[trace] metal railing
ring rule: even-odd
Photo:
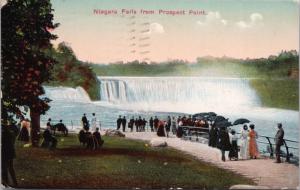
[[[185,126],[181,126],[183,131],[182,136],[183,134],[182,138],[189,138],[187,139],[191,140],[192,136],[196,135],[196,142],[200,135],[203,134],[209,135],[209,128],[197,127]],[[286,162],[290,162],[291,155],[289,149],[299,150],[299,148],[298,147],[288,146],[287,142],[295,143],[299,144],[299,141],[291,140],[287,139],[283,139],[283,143],[285,147],[286,153]],[[274,156],[273,144],[274,146],[275,144],[276,143],[272,143],[271,140],[272,138],[273,140],[276,138],[272,137],[263,135],[258,135],[258,137],[263,138],[264,138],[268,141],[266,142],[265,142],[257,140],[256,142],[259,143],[269,145],[270,149],[270,158],[273,158]],[[239,134],[241,133],[236,133]]]

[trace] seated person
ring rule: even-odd
[[[47,127],[43,134],[44,141],[43,142],[41,146],[44,147],[56,148],[57,143],[57,139],[53,136],[51,134],[50,129],[51,128]]]
[[[99,131],[99,128],[96,128],[96,130],[93,134],[93,136],[95,143],[95,149],[99,148],[103,145],[104,141],[101,139],[101,135]]]
[[[84,130],[85,129],[81,129],[78,136],[80,144],[83,144],[84,147],[87,142],[86,133]]]
[[[55,125],[55,129],[56,129],[61,132],[63,132],[63,133],[66,137],[68,134],[68,130],[66,126],[62,123],[62,121],[61,119],[59,123]]]
[[[93,137],[92,133],[87,130],[85,134],[86,138],[86,144],[87,142],[86,148],[91,150],[95,148],[95,139]]]

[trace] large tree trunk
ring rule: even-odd
[[[31,122],[31,138],[32,146],[36,147],[39,146],[40,134],[40,114],[36,112],[34,112],[31,108],[30,112]]]

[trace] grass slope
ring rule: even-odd
[[[59,138],[59,142],[58,149],[53,151],[39,148],[24,148],[21,143],[17,143],[17,158],[15,162],[15,167],[20,187],[25,188],[132,188],[136,187],[145,188],[168,188],[172,187],[193,188],[223,189],[235,184],[255,184],[251,180],[236,174],[195,159],[190,156],[171,148],[153,148],[146,146],[144,142],[125,139],[123,138],[104,137],[105,143],[103,149],[96,151],[92,151],[86,150],[78,144],[77,136],[73,135],[72,136]]]

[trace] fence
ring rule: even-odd
[[[208,128],[198,127],[182,126],[182,138],[186,138],[191,140],[194,135],[196,138],[196,142],[198,138],[199,139],[200,136],[209,136],[209,130]],[[258,138],[267,140],[265,142],[258,140],[257,139],[257,143],[269,145],[270,149],[269,154],[270,154],[270,158],[273,158],[274,156],[274,150],[273,145],[274,147],[275,143],[272,143],[271,138],[274,142],[275,138],[273,137],[262,135],[258,135]],[[297,150],[298,153],[299,148],[294,146],[289,146],[287,142],[292,143],[299,144],[299,142],[297,141],[286,139],[284,139],[285,152],[286,156],[286,161],[289,162],[292,155],[290,152],[290,149]],[[236,133],[239,134],[241,133]]]

